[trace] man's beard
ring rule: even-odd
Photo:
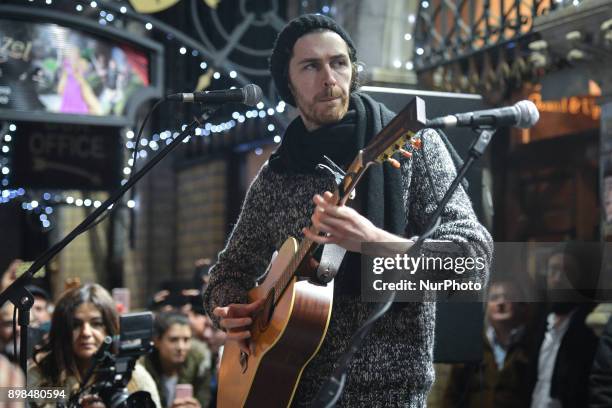
[[[339,122],[344,116],[348,109],[348,96],[343,93],[341,89],[337,87],[332,87],[327,91],[316,96],[312,102],[304,100],[301,95],[296,93],[294,96],[297,106],[304,117],[307,121],[319,127],[324,125]],[[333,109],[322,109],[319,101],[330,97],[340,97],[340,105],[335,105]]]

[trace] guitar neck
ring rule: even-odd
[[[301,264],[315,251],[318,244],[310,239],[305,237],[300,243],[296,252],[291,262],[287,266],[278,280],[274,285],[275,289],[275,304],[281,296],[285,289],[296,274]]]

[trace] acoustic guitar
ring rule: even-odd
[[[218,379],[218,389],[217,404],[219,408],[254,407],[285,407],[291,403],[303,370],[320,348],[330,322],[333,299],[333,280],[326,284],[317,283],[312,277],[313,262],[312,255],[319,245],[306,237],[300,242],[290,236],[280,248],[277,255],[268,266],[265,278],[260,284],[248,292],[249,302],[265,299],[263,308],[254,317],[250,329],[254,352],[249,355],[243,353],[235,342],[227,342],[224,347]],[[402,148],[409,144],[418,149],[421,141],[413,136],[426,124],[425,102],[416,96],[396,117],[359,152],[339,182],[338,190],[335,195],[338,205],[344,205],[369,165],[389,160],[395,167],[399,167],[399,162],[391,157],[398,152],[409,157],[411,153]]]

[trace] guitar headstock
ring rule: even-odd
[[[360,178],[370,164],[383,162],[389,160],[398,168],[399,162],[391,157],[394,153],[399,152],[405,156],[410,156],[411,153],[403,149],[407,143],[419,149],[421,141],[415,138],[416,133],[425,126],[426,118],[425,102],[420,97],[414,97],[368,144],[358,155],[348,168],[340,189],[340,203],[344,204],[355,187]]]
[[[412,131],[408,131],[403,135],[401,136],[385,150],[377,156],[369,160],[378,163],[382,163],[386,161],[390,161],[394,167],[399,167],[399,163],[391,157],[398,151],[402,156],[408,158],[412,157],[412,153],[403,148],[409,145],[418,150],[421,146],[421,140],[415,137],[416,133]]]
[[[403,151],[404,146],[410,144],[418,149],[421,142],[414,138],[417,132],[425,126],[426,118],[425,103],[420,97],[414,97],[392,120],[379,134],[375,136],[372,140],[362,151],[362,163],[365,168],[370,163],[376,162],[381,163],[388,159],[397,152],[404,154],[410,152]]]

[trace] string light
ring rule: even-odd
[[[0,191],[0,203],[5,203],[15,199],[22,200],[22,206],[29,211],[41,211],[40,218],[45,229],[51,225],[47,215],[53,214],[53,209],[50,205],[88,206],[101,207],[101,201],[90,198],[78,198],[45,192],[40,195],[41,199],[24,200],[27,194],[39,195],[32,191],[28,192],[23,188],[15,189],[8,189],[9,182],[8,177],[11,173],[7,157],[1,157],[11,152],[9,144],[14,138],[10,133],[6,133],[0,142],[4,141],[0,146],[0,171],[2,175]],[[204,128],[197,128],[194,137],[207,137],[215,133],[226,132],[249,119],[263,119],[285,111],[285,101],[281,101],[274,107],[265,107],[263,103],[257,105],[257,109],[244,112],[233,112],[231,120],[215,124],[206,123]],[[148,151],[157,151],[160,147],[160,143],[164,141],[169,145],[178,133],[167,130],[142,140],[135,160],[145,160],[148,156]],[[100,10],[98,20],[100,26],[119,21],[114,14],[105,10]],[[126,149],[132,150],[136,147],[133,141],[135,136],[133,130],[127,130],[124,135],[126,140],[124,140]],[[120,181],[123,186],[126,182],[132,170],[128,167],[134,165],[131,154],[123,171],[125,177]],[[234,79],[238,77],[238,71],[232,70],[228,72],[229,78]],[[75,4],[75,12],[84,12],[84,4]],[[335,7],[323,6],[323,13],[335,12]],[[203,71],[209,68],[207,61],[202,61],[198,64]],[[179,46],[179,52],[182,56],[187,54],[187,46]],[[154,26],[151,22],[146,22],[143,27],[147,30],[153,30]],[[117,11],[122,14],[126,14],[129,9],[125,6],[121,6]],[[220,79],[222,75],[220,71],[216,71],[212,74],[214,79]],[[276,126],[270,122],[267,127],[270,132],[275,132]],[[91,8],[98,8],[98,2],[94,0],[88,3]],[[15,132],[17,128],[15,124],[9,124],[9,132]],[[280,135],[274,135],[274,143],[280,143],[281,139]],[[199,51],[193,50],[189,53],[194,57],[199,57]],[[166,34],[169,40],[175,39],[172,34]],[[258,147],[256,154],[262,154],[263,150]],[[189,136],[183,142],[187,142],[193,137]],[[52,0],[44,0],[48,4],[52,4]],[[186,125],[180,126],[183,130]],[[233,90],[237,86],[231,86]]]

